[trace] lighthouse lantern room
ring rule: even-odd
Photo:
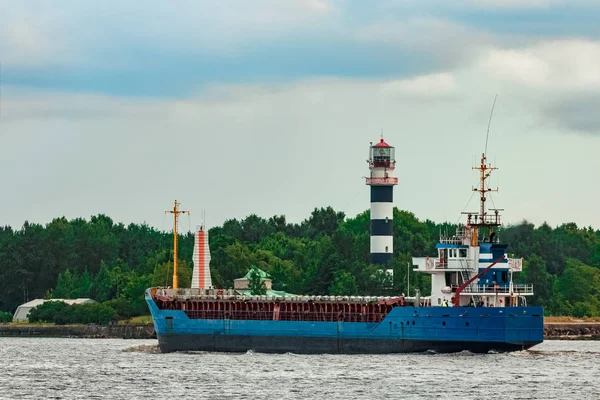
[[[393,186],[398,185],[398,179],[393,176],[396,162],[395,159],[395,149],[384,141],[383,136],[378,143],[374,145],[371,143],[368,162],[370,171],[370,176],[366,178],[366,184],[371,187],[370,229],[371,233],[370,241],[371,261],[374,264],[386,264],[391,260],[393,252]]]

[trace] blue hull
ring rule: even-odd
[[[521,350],[543,342],[543,307],[506,307],[502,308],[474,307],[396,307],[379,323],[347,322],[317,322],[207,319],[189,319],[183,311],[159,310],[147,291],[146,298],[154,323],[161,351],[165,352],[194,350],[244,352],[250,350],[259,352],[326,353],[360,353],[365,354],[419,352],[430,350],[441,352],[454,352],[466,350],[476,352]]]

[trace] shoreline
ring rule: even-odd
[[[600,340],[600,322],[544,322],[544,339],[559,340]]]
[[[61,325],[39,324],[0,324],[0,337],[45,337],[88,338],[149,339],[157,339],[153,324],[125,324],[103,325]],[[545,322],[544,327],[544,339],[551,340],[600,340],[600,322]]]
[[[33,324],[0,324],[0,337],[51,337],[74,338],[96,338],[100,339],[105,338],[136,339],[155,339],[156,336],[153,324],[130,324],[96,325],[92,324],[86,325],[81,324],[67,325]]]

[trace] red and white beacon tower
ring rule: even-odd
[[[206,289],[212,289],[212,283],[210,265],[211,256],[209,248],[209,241],[208,232],[203,225],[198,225],[196,229],[193,253],[193,271],[191,288]]]
[[[371,263],[376,264],[386,264],[391,260],[393,253],[393,187],[398,184],[398,178],[393,177],[396,162],[395,159],[395,149],[386,143],[382,137],[379,143],[374,145],[371,143],[368,162],[371,176],[366,178],[366,184],[371,187],[370,230],[370,241]]]

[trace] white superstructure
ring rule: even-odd
[[[498,236],[498,230],[501,225],[500,218],[500,209],[486,209],[486,194],[495,190],[486,185],[486,180],[496,168],[486,163],[486,157],[483,153],[480,166],[473,168],[480,172],[480,187],[472,189],[480,194],[480,208],[478,212],[467,212],[467,223],[457,229],[454,235],[441,236],[436,248],[438,257],[423,257],[413,258],[413,264],[417,267],[416,271],[431,274],[431,297],[426,299],[431,305],[452,306],[463,306],[474,305],[500,307],[520,305],[526,305],[526,296],[533,296],[533,286],[529,284],[514,284],[513,273],[522,271],[522,259],[508,258],[506,251],[508,245],[500,242]]]

